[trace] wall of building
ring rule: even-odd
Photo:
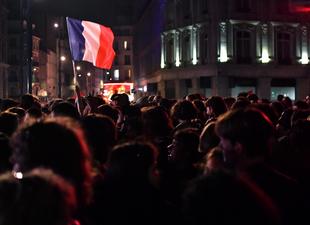
[[[7,53],[7,48],[8,36],[7,23],[8,11],[6,7],[6,1],[2,0],[0,0],[0,98],[3,98],[8,97],[8,74]]]
[[[180,98],[191,92],[199,92],[205,95],[212,95],[216,94],[225,96],[236,95],[238,91],[251,91],[257,93],[262,97],[269,99],[282,92],[294,99],[301,99],[310,93],[310,86],[304,85],[310,82],[309,73],[309,34],[310,28],[308,24],[310,16],[294,12],[290,1],[265,0],[259,1],[250,0],[246,1],[234,0],[209,1],[201,0],[177,0],[165,2],[161,9],[165,15],[163,28],[161,33],[155,37],[140,36],[149,42],[149,49],[138,48],[137,56],[139,82],[141,86],[158,83],[158,92],[166,94],[170,93],[168,97]],[[140,56],[145,56],[150,52],[155,52],[160,47],[161,50],[160,69],[146,70],[153,61],[145,57],[144,62]],[[157,18],[151,11],[157,7],[153,5],[145,11],[145,18]],[[137,29],[142,29],[145,19]],[[169,80],[176,80],[173,86]],[[160,44],[155,42],[160,38]],[[158,28],[154,25],[154,31]]]

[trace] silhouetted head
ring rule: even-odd
[[[223,149],[225,160],[229,162],[235,163],[241,160],[260,158],[265,158],[269,154],[271,139],[273,135],[273,126],[271,122],[265,114],[260,111],[256,109],[249,108],[247,109],[241,109],[233,111],[228,112],[219,118],[216,124],[216,132],[220,138],[220,145]]]
[[[84,204],[88,202],[90,195],[91,175],[90,154],[81,131],[76,128],[76,130],[70,129],[54,121],[41,121],[25,127],[16,132],[12,138],[11,143],[13,150],[12,160],[14,165],[14,171],[25,173],[35,168],[40,167],[52,169],[56,173],[62,176],[71,182],[76,188],[79,203]]]
[[[80,117],[79,113],[76,107],[70,103],[66,102],[60,102],[62,103],[55,104],[55,105],[52,109],[52,116],[55,117],[61,116],[73,118],[78,120]]]
[[[74,190],[72,186],[59,176],[55,175],[51,170],[38,169],[25,174],[18,173],[15,178],[11,173],[7,173],[0,176],[0,225],[6,225],[10,224],[19,225],[67,225],[72,224],[73,214],[76,207],[76,202]]]

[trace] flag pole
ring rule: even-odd
[[[76,69],[75,62],[76,61],[72,60],[73,72],[74,77],[73,80],[73,84],[74,86],[79,85],[77,79]]]
[[[78,111],[81,116],[83,116],[84,108],[82,101],[82,97],[81,96],[79,84],[77,80],[77,76],[75,62],[76,61],[72,60],[73,70],[74,77],[73,79],[73,83],[76,96],[76,100],[75,101],[77,108]]]

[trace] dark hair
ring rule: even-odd
[[[17,114],[9,112],[3,112],[1,113],[0,114],[0,132],[2,132],[9,136],[10,136],[14,133],[17,128],[19,123]]]
[[[208,175],[195,180],[185,193],[183,199],[184,213],[187,220],[185,224],[206,224],[215,225],[219,224],[232,225],[246,225],[250,224],[255,225],[267,224],[265,225],[279,224],[279,211],[271,199],[257,186],[245,177],[238,177],[232,174],[220,170],[212,172]]]
[[[181,100],[183,101],[179,101],[172,107],[171,111],[171,115],[173,119],[180,120],[187,120],[185,121],[191,120],[197,118],[198,114],[197,109],[194,107],[193,103],[187,100]]]
[[[205,154],[207,154],[211,149],[215,147],[219,144],[220,140],[215,131],[215,122],[212,122],[210,123],[204,127],[203,131],[202,131],[200,136],[199,151]]]
[[[116,130],[115,125],[111,118],[102,115],[96,114],[91,114],[81,119],[82,126],[89,145],[92,151],[93,159],[97,161],[101,164],[104,164],[107,160],[109,154],[116,142]]]
[[[0,174],[7,171],[11,171],[12,170],[12,166],[10,161],[11,153],[12,155],[12,150],[10,146],[9,145],[9,137],[5,134],[0,132]]]
[[[151,137],[160,137],[169,135],[172,130],[172,124],[171,120],[169,116],[163,108],[158,106],[153,106],[155,107],[150,107],[143,109],[142,110],[142,118],[143,128],[145,132],[145,135]]]
[[[91,177],[90,154],[81,131],[70,129],[54,121],[43,121],[21,128],[12,138],[11,143],[13,150],[13,154],[12,158],[14,165],[14,169],[21,172],[26,172],[38,167],[50,168],[56,173],[69,180],[76,188],[79,203],[84,204],[89,202],[91,191]]]
[[[148,143],[139,142],[135,141],[133,142],[129,142],[115,146],[109,158],[108,166],[107,171],[107,176],[112,176],[115,178],[123,179],[125,180],[148,179],[149,173],[149,169],[155,164],[157,156],[157,149],[152,145]]]
[[[266,115],[262,112],[256,109],[252,108],[242,109],[228,112],[219,118],[216,124],[216,132],[219,136],[227,139],[234,143],[238,142],[245,147],[245,154],[250,157],[257,156],[267,156],[269,152],[269,141],[273,134],[273,130],[274,128],[271,122]]]
[[[24,117],[26,113],[24,109],[20,107],[12,107],[8,109],[7,108],[6,112],[16,113],[19,119],[22,120]]]
[[[110,117],[115,123],[117,122],[118,118],[119,111],[110,105],[106,104],[102,104],[104,105],[100,105],[96,110],[96,113],[99,114]]]
[[[24,94],[21,98],[21,107],[25,110],[27,110],[32,107],[35,101],[35,97],[34,99],[33,95],[29,94]]]
[[[59,103],[54,105],[52,109],[52,112],[54,116],[62,116],[69,117],[75,119],[79,119],[80,117],[79,113],[76,107],[70,103],[66,102],[61,102]]]
[[[173,148],[175,151],[172,152],[172,159],[176,161],[180,162],[183,164],[188,163],[192,164],[197,162],[200,158],[200,155],[198,151],[199,141],[199,130],[197,129],[191,128],[188,128],[177,131],[174,135],[174,139],[177,143],[177,148]]]
[[[217,117],[226,112],[227,110],[226,104],[225,103],[222,97],[218,96],[213,96],[206,101],[206,106],[212,108],[212,111],[215,117]]]
[[[49,170],[38,169],[26,174],[20,175],[24,177],[15,178],[11,173],[7,173],[0,176],[0,225],[6,225],[10,224],[19,225],[67,225],[71,222],[76,203],[73,187],[60,177],[54,174]]]

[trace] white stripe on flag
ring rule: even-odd
[[[82,21],[82,25],[84,28],[83,35],[85,39],[85,51],[84,55],[83,60],[90,62],[96,63],[97,56],[100,45],[100,34],[101,32],[100,25],[95,23],[86,21]]]

